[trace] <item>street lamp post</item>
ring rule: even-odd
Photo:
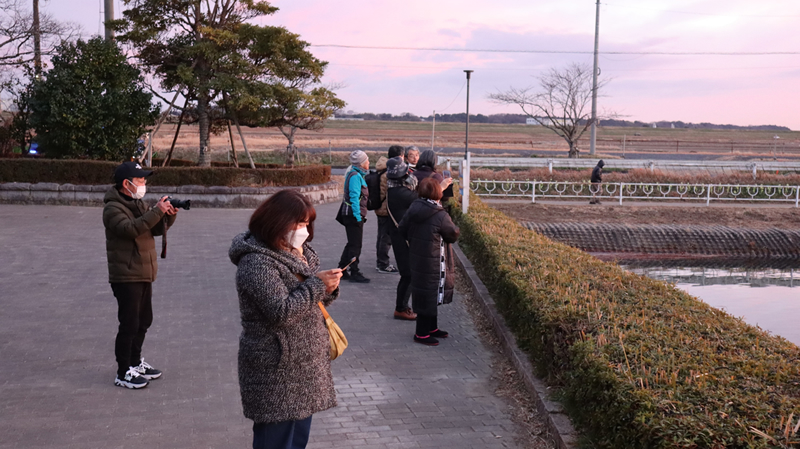
[[[462,197],[462,205],[463,213],[467,213],[469,205],[470,166],[469,141],[469,100],[470,82],[472,70],[465,70],[467,82],[466,105],[466,125],[465,148],[465,157],[462,163],[462,168],[461,172],[462,184],[460,188],[460,192]]]

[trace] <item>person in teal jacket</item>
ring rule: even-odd
[[[369,195],[365,177],[369,169],[369,161],[367,155],[363,151],[357,150],[351,153],[349,158],[351,165],[345,173],[345,183],[344,202],[352,209],[352,217],[348,217],[344,223],[347,239],[339,264],[339,268],[349,267],[343,271],[342,279],[354,282],[365,283],[371,281],[364,276],[359,269],[359,260],[361,252],[363,239],[363,227],[366,220],[368,195]],[[349,264],[353,258],[357,258],[355,262]]]

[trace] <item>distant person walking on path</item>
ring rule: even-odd
[[[248,231],[235,237],[229,251],[230,260],[237,266],[236,279],[242,327],[239,343],[238,374],[244,416],[253,421],[253,449],[304,449],[308,443],[312,414],[337,406],[330,363],[330,341],[319,304],[329,305],[338,297],[341,269],[319,271],[320,259],[309,243],[313,238],[316,213],[309,200],[296,191],[282,190],[263,202],[251,216]]]
[[[454,264],[451,244],[456,242],[460,232],[441,205],[442,187],[435,179],[429,178],[422,181],[418,188],[419,199],[414,201],[399,224],[399,233],[408,241],[410,254],[412,303],[413,310],[417,315],[414,341],[434,347],[439,344],[438,339],[447,337],[448,333],[438,328],[438,306],[452,302],[454,285]]]
[[[380,207],[374,211],[378,221],[378,232],[376,244],[376,256],[377,264],[376,268],[378,272],[394,274],[398,272],[398,269],[390,263],[389,250],[392,245],[389,231],[391,222],[387,208],[387,178],[386,174],[387,166],[387,158],[381,157],[375,166],[380,177]],[[392,145],[388,151],[388,158],[402,157],[404,153],[404,147],[397,145]]]
[[[408,165],[409,173],[413,173],[416,169],[416,165],[418,162],[420,155],[420,150],[414,145],[405,147],[405,161]]]
[[[109,280],[114,295],[117,301],[119,326],[115,344],[115,354],[118,367],[114,385],[134,389],[146,387],[149,381],[160,377],[162,373],[145,362],[141,354],[146,332],[153,322],[152,299],[152,285],[157,275],[157,257],[154,236],[163,235],[176,219],[177,209],[170,204],[166,196],[161,198],[151,209],[141,200],[146,192],[146,179],[153,171],[143,170],[137,162],[125,162],[116,168],[113,177],[115,184],[104,196],[103,222],[105,230]]]
[[[369,169],[369,158],[363,151],[355,150],[350,154],[349,158],[351,165],[345,173],[344,192],[343,202],[337,215],[337,221],[344,225],[347,238],[347,243],[343,250],[339,264],[339,268],[347,268],[344,272],[342,278],[351,282],[366,283],[370,281],[359,269],[359,262],[363,240],[363,228],[366,221],[367,205],[369,192],[364,178]],[[351,264],[353,257],[357,260]]]
[[[411,205],[418,197],[417,192],[417,179],[408,173],[409,167],[401,157],[393,157],[387,163],[387,211],[389,215],[389,232],[396,261],[400,276],[397,288],[394,318],[404,320],[415,320],[417,316],[409,305],[411,293],[410,287],[411,283],[411,271],[409,250],[407,241],[398,231],[398,225]]]
[[[590,204],[601,204],[599,198],[596,197],[601,192],[602,174],[602,170],[605,164],[603,160],[599,160],[599,161],[592,171],[590,180],[591,184],[590,188],[592,193],[592,199],[590,200]]]

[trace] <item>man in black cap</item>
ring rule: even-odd
[[[103,221],[105,228],[109,281],[118,303],[119,328],[115,344],[115,353],[118,367],[115,385],[135,389],[146,387],[149,381],[160,377],[162,373],[145,362],[141,352],[145,335],[152,322],[152,282],[156,280],[157,258],[154,236],[163,234],[175,222],[177,211],[169,202],[167,196],[161,198],[154,207],[148,208],[141,199],[146,193],[146,179],[153,171],[145,170],[136,162],[125,162],[116,168],[113,177],[115,184],[104,196]]]

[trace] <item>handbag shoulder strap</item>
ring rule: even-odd
[[[358,173],[354,170],[350,171],[352,172],[349,172],[345,180],[344,187],[344,192],[343,199],[344,203],[349,205],[351,204],[347,201],[349,198],[349,187],[350,181],[353,175]]]
[[[323,304],[320,301],[318,304],[320,308],[325,319],[327,320],[330,316],[327,311]]]

